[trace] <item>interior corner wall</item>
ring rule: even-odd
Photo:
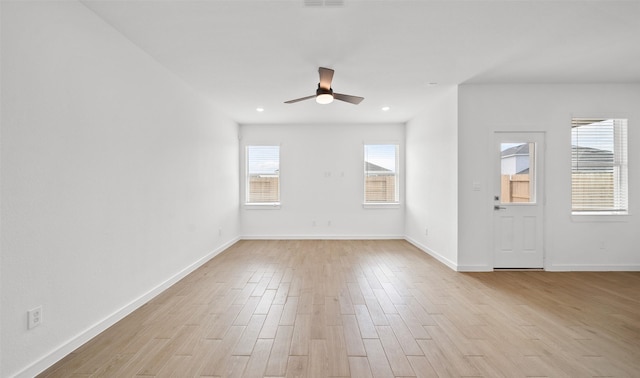
[[[2,85],[1,194],[2,210],[1,377],[33,376],[239,238],[237,125],[214,109],[211,104],[77,1],[2,2],[1,36],[2,50],[1,75]],[[38,327],[27,331],[27,311],[42,305],[43,323]]]
[[[489,154],[494,131],[536,131],[545,133],[545,161],[544,230],[545,270],[640,270],[640,257],[638,253],[640,221],[638,214],[640,210],[640,177],[638,168],[640,164],[640,135],[638,127],[640,123],[640,84],[478,85],[459,86],[459,125],[458,138],[459,168],[458,172],[459,190],[458,214],[459,224],[459,264],[467,270],[493,270],[492,240],[493,186],[491,180],[491,158]],[[572,117],[607,117],[628,119],[629,212],[629,216],[589,217],[571,215],[571,148],[570,125]]]
[[[3,112],[2,97],[3,88],[4,88],[2,81],[2,33],[2,6],[0,2],[0,305],[3,297],[2,294],[2,248],[1,241],[3,233],[2,232],[2,216],[1,211],[2,207],[2,198],[1,194],[2,182],[2,143],[2,116]],[[2,373],[2,357],[3,353],[2,346],[2,312],[0,307],[0,376]]]
[[[280,166],[281,204],[279,208],[267,207],[260,209],[241,207],[242,238],[250,239],[357,239],[402,238],[404,234],[404,207],[386,208],[364,208],[363,143],[398,143],[400,147],[400,201],[404,203],[404,124],[313,124],[309,125],[294,124],[290,125],[240,125],[241,150],[240,161],[243,168],[245,145],[280,145]],[[243,193],[245,184],[243,174],[241,187]]]
[[[457,92],[457,86],[443,88],[425,105],[425,109],[406,125],[406,192],[405,235],[408,241],[430,254],[453,269],[457,269],[457,224],[458,220],[457,201],[458,169]]]

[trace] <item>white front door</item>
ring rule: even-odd
[[[530,132],[496,132],[493,145],[494,166],[493,173],[494,190],[493,205],[493,234],[494,268],[544,268],[543,238],[543,201],[544,133]]]

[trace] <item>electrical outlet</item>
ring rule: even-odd
[[[425,235],[428,236],[428,228],[425,228]]]
[[[32,329],[40,325],[42,325],[41,324],[43,320],[42,315],[42,306],[38,306],[38,307],[28,311],[28,329]]]
[[[222,228],[219,228],[218,233],[219,236],[222,236]]]

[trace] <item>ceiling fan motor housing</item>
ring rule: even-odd
[[[328,94],[332,96],[333,96],[333,92],[332,88],[327,89],[320,87],[320,84],[318,84],[318,88],[316,92],[316,94],[317,96],[323,94]]]

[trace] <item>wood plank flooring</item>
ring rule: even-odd
[[[523,272],[456,273],[404,241],[240,241],[172,287],[44,372],[41,377],[466,377],[640,377],[640,272],[565,273]]]

